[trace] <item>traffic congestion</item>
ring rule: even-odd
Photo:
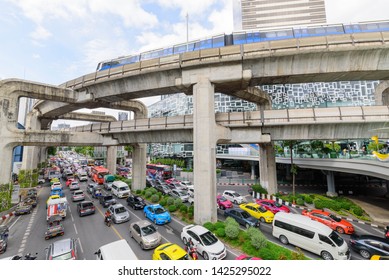
[[[69,259],[85,260],[102,259],[128,259],[151,260],[182,259],[186,260],[201,259],[209,260],[224,259],[252,259],[238,249],[234,249],[202,225],[188,224],[158,203],[153,203],[134,193],[126,182],[119,180],[104,167],[96,166],[74,154],[64,154],[51,160],[56,166],[45,169],[45,181],[35,188],[31,188],[22,206],[28,209],[13,216],[0,226],[1,244],[1,259],[12,259],[33,257],[40,260]],[[356,260],[376,258],[389,255],[389,243],[381,229],[341,219],[332,213],[314,209],[305,210],[284,205],[270,199],[258,199],[250,195],[248,186],[226,186],[218,185],[217,192],[218,220],[223,221],[229,216],[238,222],[243,231],[255,226],[265,235],[268,241],[293,251],[298,247],[308,259],[346,259]],[[180,181],[171,177],[167,170],[158,173],[157,167],[148,166],[146,186],[177,199],[189,207],[194,203],[194,186],[188,181]],[[131,177],[130,168],[120,167],[121,176]],[[128,247],[121,245],[120,249],[112,249],[119,240],[125,240]]]

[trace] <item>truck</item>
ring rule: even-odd
[[[66,198],[64,197],[61,198],[51,199],[47,202],[47,221],[53,215],[59,215],[64,219],[66,218],[68,203]]]
[[[60,168],[56,166],[46,168],[44,178],[48,181],[49,181],[54,178],[61,178]]]

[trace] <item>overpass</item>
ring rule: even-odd
[[[365,33],[320,37],[314,37],[257,43],[196,51],[140,62],[89,74],[65,83],[59,87],[38,84],[36,89],[33,84],[20,81],[0,81],[0,100],[3,110],[0,129],[11,136],[17,133],[14,129],[17,110],[17,99],[22,96],[48,100],[41,102],[35,107],[43,119],[53,119],[60,114],[66,114],[77,108],[85,107],[89,108],[144,97],[182,92],[193,95],[194,110],[192,130],[195,154],[194,162],[195,184],[204,187],[196,192],[196,202],[195,219],[197,223],[216,219],[215,206],[215,191],[210,186],[215,186],[215,159],[214,146],[219,143],[249,139],[262,145],[263,157],[267,162],[260,171],[268,178],[261,178],[261,183],[273,193],[275,189],[274,161],[271,140],[287,138],[287,130],[298,138],[310,139],[313,135],[320,135],[320,129],[331,127],[321,136],[331,140],[337,135],[342,135],[347,126],[355,124],[350,116],[349,123],[342,122],[322,124],[313,118],[314,123],[303,126],[304,118],[296,125],[279,124],[256,126],[246,122],[235,127],[226,120],[222,123],[218,122],[213,109],[215,91],[235,96],[256,103],[263,109],[269,106],[269,97],[255,87],[263,84],[284,83],[295,83],[316,81],[363,80],[386,80],[389,76],[389,63],[388,32]],[[358,121],[356,134],[386,125],[383,119],[377,121]],[[127,142],[136,143],[119,137],[129,137],[130,133],[116,133],[110,126],[111,133],[103,134],[108,143]],[[5,137],[1,146],[5,148],[13,141]],[[0,149],[0,154],[9,153],[9,149]],[[6,180],[9,176],[5,167],[5,176],[0,180]],[[163,133],[160,129],[159,134],[154,132],[154,137]],[[24,141],[25,145],[33,142]],[[282,126],[288,127],[285,131]],[[363,118],[358,114],[358,119]],[[326,137],[333,132],[331,137]],[[159,141],[157,136],[154,141]]]

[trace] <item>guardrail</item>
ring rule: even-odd
[[[361,106],[357,107],[343,107],[321,108],[299,109],[268,110],[260,111],[233,112],[225,113],[216,113],[215,119],[217,123],[226,127],[261,127],[272,126],[304,124],[322,124],[349,123],[384,122],[389,119],[389,106]],[[182,115],[180,116],[158,118],[148,118],[125,121],[98,123],[70,128],[66,131],[87,132],[110,133],[125,131],[136,131],[178,129],[193,129],[193,115]]]
[[[179,54],[142,61],[88,74],[69,81],[60,86],[73,89],[82,88],[91,84],[113,78],[130,75],[139,74],[140,72],[184,68],[189,66],[230,61],[251,59],[257,57],[274,55],[284,53],[288,51],[297,51],[297,52],[310,50],[330,50],[336,47],[342,46],[347,47],[362,47],[367,45],[381,46],[389,41],[389,32],[374,32],[370,33],[341,34],[337,35],[316,37],[308,37],[296,39],[291,39],[261,42],[239,45],[226,46],[224,47],[187,52]]]

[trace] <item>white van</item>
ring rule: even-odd
[[[130,195],[130,189],[128,185],[125,182],[121,181],[114,181],[112,184],[111,188],[112,194],[118,197],[118,198],[122,198],[127,197]]]
[[[334,259],[341,260],[345,260],[350,259],[351,255],[347,244],[337,233],[327,226],[319,222],[312,220],[308,217],[298,214],[279,212],[275,214],[273,222],[273,228],[272,235],[280,240],[284,244],[292,244],[300,248],[311,252],[321,256],[324,260],[330,260]]]
[[[131,248],[128,243],[125,239],[122,239],[117,241],[109,243],[100,247],[97,252],[95,252],[97,261],[98,260],[138,260],[138,259],[134,252]]]

